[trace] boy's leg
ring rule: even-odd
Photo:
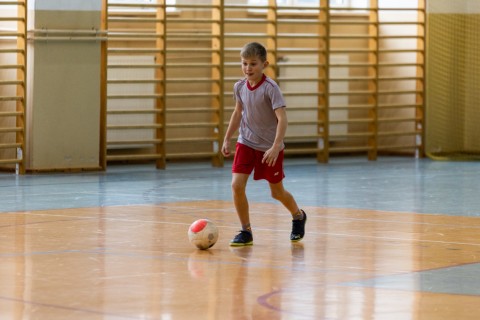
[[[250,174],[233,173],[232,178],[232,191],[234,203],[238,216],[242,226],[242,230],[230,242],[230,246],[247,246],[253,244],[253,239],[249,216],[249,207],[248,200],[246,196],[246,185]]]
[[[290,212],[293,218],[301,212],[294,198],[284,187],[282,181],[281,181],[277,183],[269,183],[270,188],[271,192],[271,196],[275,199],[281,202]]]
[[[284,187],[282,181],[276,183],[269,183],[270,188],[272,197],[277,200],[281,202],[290,212],[292,216],[292,231],[290,236],[290,240],[294,242],[302,240],[304,236],[305,232],[305,226],[307,217],[304,211],[299,208],[294,198]]]
[[[233,199],[237,214],[242,225],[242,229],[246,228],[250,228],[249,210],[249,206],[248,201],[246,194],[246,187],[249,176],[248,174],[237,173],[233,173],[232,176],[232,185],[231,183]]]

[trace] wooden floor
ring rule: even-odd
[[[342,162],[320,166],[307,160],[292,161],[286,168],[289,190],[300,199],[308,215],[307,234],[302,242],[292,244],[289,240],[291,221],[284,208],[268,198],[268,192],[257,194],[267,185],[252,181],[251,214],[254,231],[254,246],[242,248],[230,248],[228,243],[238,230],[238,221],[229,194],[230,167],[221,169],[192,165],[182,165],[158,172],[150,168],[117,168],[105,173],[65,174],[18,177],[11,175],[0,175],[0,191],[3,195],[0,218],[0,319],[157,319],[162,320],[197,319],[478,319],[480,300],[480,215],[478,194],[478,163],[451,164],[405,158],[375,162]],[[191,222],[202,217],[213,219],[221,232],[215,247],[204,251],[195,248],[188,242],[187,231]],[[448,185],[471,187],[473,182],[477,187],[471,194],[466,188],[457,202],[450,198]],[[383,184],[393,177],[398,193],[395,198]],[[412,204],[411,210],[392,210],[405,202]],[[345,207],[317,204],[341,202],[343,193]],[[427,212],[443,206],[443,212]],[[357,187],[361,179],[367,190]],[[359,197],[355,201],[354,188],[358,188]],[[347,186],[343,178],[352,179]],[[460,188],[452,191],[457,196]]]

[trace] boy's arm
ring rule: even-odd
[[[275,139],[273,144],[271,148],[265,152],[261,163],[267,163],[268,166],[274,166],[277,160],[278,155],[282,149],[284,139],[286,132],[288,124],[287,116],[286,112],[285,107],[281,107],[274,110],[278,121],[277,126]]]
[[[238,129],[240,126],[240,124],[242,116],[242,112],[243,108],[241,103],[237,100],[235,107],[235,108],[231,116],[228,127],[226,132],[221,150],[222,154],[226,157],[230,156],[230,141],[233,135]]]

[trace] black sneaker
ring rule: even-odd
[[[253,236],[251,232],[245,231],[243,230],[233,238],[230,242],[230,246],[246,246],[253,245]]]
[[[305,225],[307,220],[307,216],[305,212],[302,210],[304,217],[302,220],[292,220],[292,231],[290,237],[291,242],[296,242],[302,240],[305,234]]]

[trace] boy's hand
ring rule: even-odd
[[[223,155],[223,156],[228,157],[229,157],[231,153],[230,152],[229,142],[228,141],[224,141],[222,146],[221,151]]]
[[[281,150],[277,147],[273,146],[265,152],[263,157],[262,159],[262,163],[266,163],[269,166],[274,166],[277,160],[279,154]]]

